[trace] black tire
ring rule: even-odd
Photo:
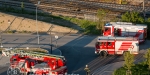
[[[103,56],[103,52],[100,52],[99,55],[99,57],[102,57]]]
[[[36,75],[32,72],[28,72],[27,75]]]
[[[11,70],[11,75],[21,75],[20,70],[17,68],[15,68]]]
[[[104,57],[108,57],[106,56],[108,55],[106,51],[102,51],[101,53],[100,51],[100,56]]]
[[[103,52],[103,57],[107,57],[107,55],[108,55],[106,51]]]

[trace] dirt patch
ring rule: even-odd
[[[36,32],[38,30],[40,32],[47,32],[53,24],[52,30],[51,28],[51,31],[61,33],[70,33],[68,32],[73,33],[77,33],[78,31],[79,30],[75,30],[70,28],[64,27],[54,24],[44,22],[40,21],[39,22],[38,20],[36,25],[36,20],[23,17],[16,16],[0,12],[0,30],[5,31],[5,30],[9,31],[7,30],[23,31],[27,31]]]

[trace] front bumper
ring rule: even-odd
[[[98,51],[94,51],[96,52],[94,53],[98,55],[100,53]]]

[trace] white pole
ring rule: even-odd
[[[143,0],[143,10],[144,20],[145,18],[145,0]]]
[[[38,42],[38,46],[39,44],[39,35],[38,30],[37,19],[37,8],[40,3],[40,1],[38,1],[36,8],[36,24],[37,32]]]

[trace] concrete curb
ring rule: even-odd
[[[51,31],[51,34],[60,34],[64,35],[69,34],[79,34],[77,35],[82,34],[84,33],[80,33],[68,32],[59,32]],[[3,33],[1,34],[10,35],[14,34],[17,35],[23,34],[27,34],[30,35],[28,34],[33,35],[37,35],[37,32],[32,32],[30,33]],[[38,32],[38,34],[42,35],[42,34],[46,35],[50,35],[50,33],[48,32]]]
[[[30,33],[4,33],[1,35],[34,35],[36,34]]]
[[[35,33],[4,33],[1,35],[36,35],[37,37],[37,34]],[[58,35],[83,35],[85,34],[72,33],[63,33],[65,34],[57,33],[50,33],[53,35],[57,34]],[[45,33],[39,33],[39,35],[49,35],[51,34]]]
[[[62,56],[62,54],[61,50],[55,47],[54,48],[53,46],[54,50],[58,50],[59,51],[59,55]]]
[[[60,51],[60,55],[62,55],[62,54],[61,50],[57,49]]]

